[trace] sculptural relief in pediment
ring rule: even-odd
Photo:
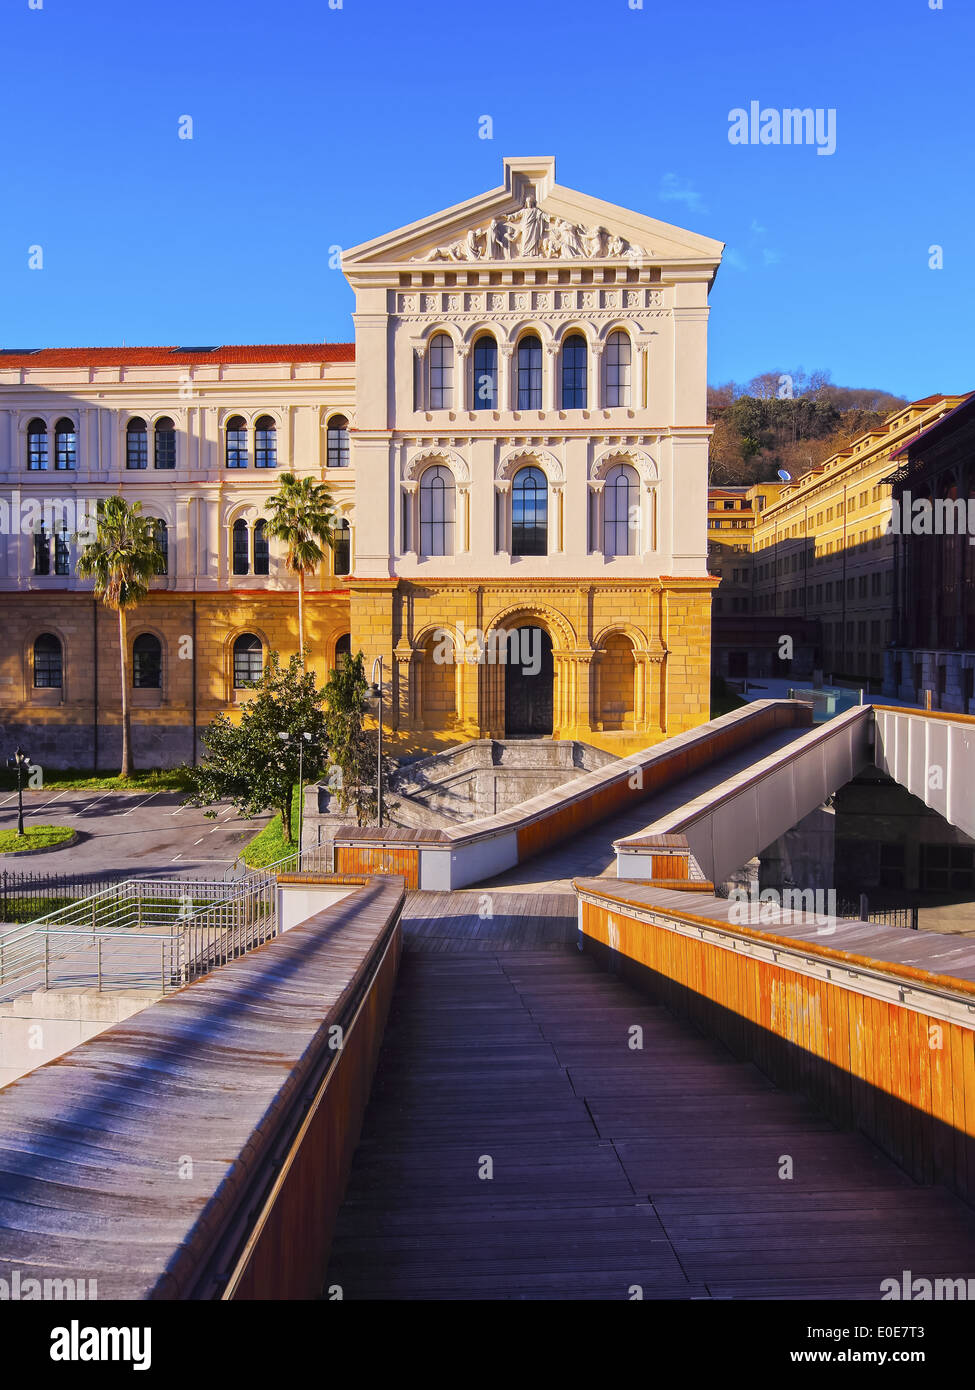
[[[507,216],[496,216],[486,227],[469,229],[463,239],[435,248],[421,256],[414,256],[410,260],[424,262],[461,262],[517,260],[537,258],[558,259],[618,259],[641,260],[647,257],[646,250],[629,242],[600,225],[586,226],[547,212],[538,206],[530,192],[518,211]]]

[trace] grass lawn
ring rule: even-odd
[[[0,831],[0,854],[23,852],[49,847],[70,839],[74,833],[70,827],[50,825],[33,825],[27,827],[23,836],[19,836],[15,829]]]
[[[190,785],[186,773],[181,770],[154,769],[135,772],[131,777],[126,778],[84,769],[68,769],[61,771],[54,771],[44,776],[43,785],[44,790],[160,790],[190,790]],[[4,768],[0,772],[0,790],[17,790],[16,772]],[[25,781],[25,790],[29,789]]]
[[[247,845],[242,852],[243,861],[251,868],[259,868],[276,862],[297,851],[298,816],[299,810],[299,794],[297,785],[293,788],[291,810],[292,832],[295,838],[291,843],[285,841],[282,830],[281,814],[276,815]]]

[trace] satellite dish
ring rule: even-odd
[[[781,468],[778,472],[778,477],[784,482],[792,482],[792,475],[787,471]]]

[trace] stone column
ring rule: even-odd
[[[558,373],[559,355],[557,344],[545,344],[543,356],[544,363],[542,397],[544,410],[555,411],[559,408]]]

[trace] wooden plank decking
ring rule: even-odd
[[[637,1285],[645,1298],[878,1298],[884,1277],[975,1277],[975,1214],[940,1188],[920,1188],[861,1135],[838,1131],[805,1100],[778,1090],[754,1067],[701,1036],[571,947],[519,948],[533,930],[554,931],[563,905],[551,902],[542,927],[521,921],[500,893],[492,931],[461,945],[472,894],[412,895],[403,964],[376,1081],[334,1243],[327,1285],[341,1285],[345,1299],[628,1299]],[[633,1026],[643,1028],[643,1050],[628,1046]],[[785,1155],[792,1159],[794,1177],[778,1176]],[[478,1177],[488,1157],[493,1161],[493,1178]]]

